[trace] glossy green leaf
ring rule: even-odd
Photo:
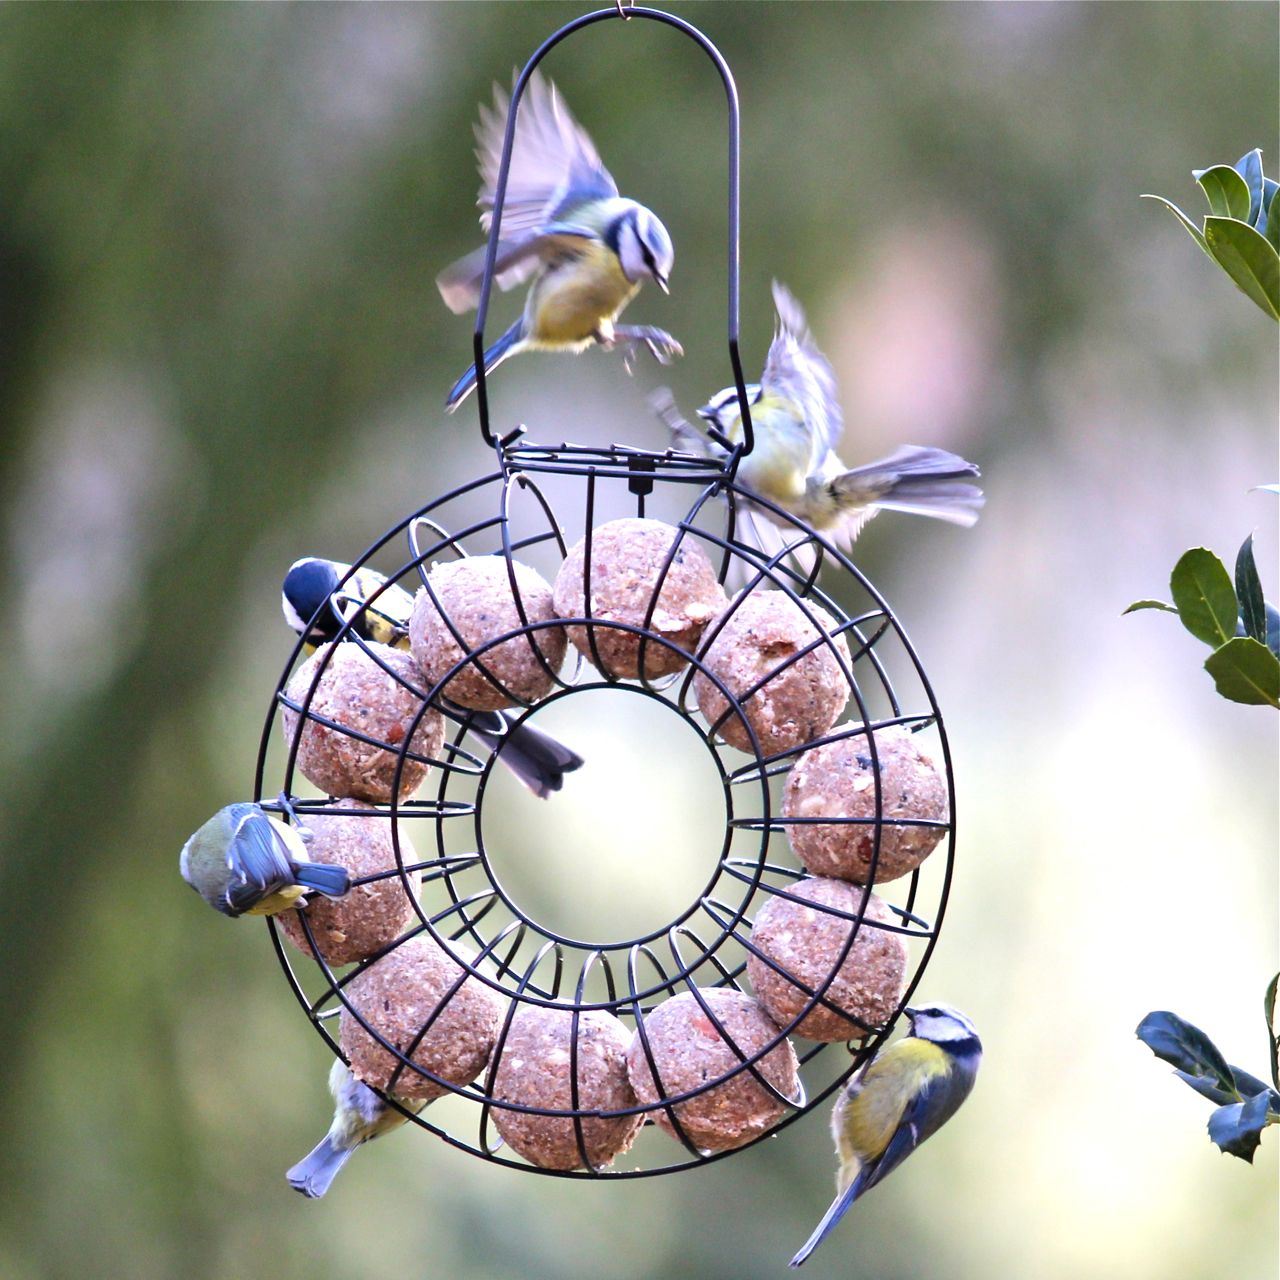
[[[1189,549],[1178,561],[1173,570],[1170,583],[1173,600],[1184,626],[1198,639],[1215,648],[1232,638],[1236,627],[1238,608],[1235,592],[1230,576],[1218,557],[1205,547]]]
[[[1255,226],[1275,248],[1280,249],[1280,207],[1275,202],[1275,194],[1280,188],[1280,184],[1271,179],[1264,179],[1262,202],[1262,213]]]
[[[1235,567],[1235,588],[1239,606],[1239,615],[1244,627],[1245,634],[1265,644],[1266,634],[1265,600],[1253,552],[1253,538],[1251,533],[1239,549]]]
[[[1161,196],[1144,193],[1141,198],[1156,200],[1172,212],[1209,258],[1216,262],[1203,233],[1198,225],[1170,201]]]
[[[1245,220],[1252,226],[1257,226],[1262,207],[1263,181],[1262,154],[1260,149],[1256,148],[1242,156],[1233,168],[1244,179],[1250,196],[1250,206]]]
[[[1276,974],[1268,986],[1264,1000],[1264,1011],[1270,1046],[1270,1067],[1272,1083],[1280,1091],[1280,1040],[1277,1035],[1275,1019],[1275,1012],[1277,997],[1277,988],[1280,983],[1280,973]]]
[[[1199,1091],[1199,1085],[1192,1081],[1203,1081],[1234,1096],[1235,1086],[1231,1068],[1211,1040],[1200,1030],[1169,1011],[1153,1011],[1146,1016],[1136,1029],[1136,1035],[1158,1057],[1174,1065],[1180,1077]]]
[[[1280,709],[1280,658],[1263,644],[1251,637],[1237,637],[1218,648],[1205,662],[1205,668],[1213,678],[1218,692],[1224,697],[1237,702],[1252,705],[1269,705]]]
[[[1141,599],[1132,603],[1123,611],[1122,616],[1142,610],[1156,610],[1174,613],[1178,612],[1177,607],[1163,601],[1152,599]]]
[[[1193,175],[1202,188],[1207,198],[1213,215],[1247,222],[1250,208],[1250,192],[1248,182],[1233,167],[1225,165],[1215,165],[1205,170],[1193,170]]]
[[[1222,217],[1209,217],[1205,219],[1204,235],[1213,256],[1242,291],[1274,319],[1280,319],[1280,254],[1270,242],[1253,228],[1232,218]]]
[[[1225,1152],[1251,1163],[1260,1141],[1261,1130],[1266,1126],[1269,1098],[1265,1092],[1256,1095],[1248,1101],[1221,1106],[1211,1114],[1207,1127],[1210,1138]]]

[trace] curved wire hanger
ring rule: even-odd
[[[664,11],[615,0],[614,6],[585,14],[560,28],[540,45],[516,79],[509,104],[501,158],[494,189],[493,206],[473,339],[477,402],[483,439],[489,447],[497,448],[501,442],[491,429],[484,362],[484,333],[491,293],[512,151],[518,107],[532,72],[551,49],[576,31],[603,20],[643,18],[661,22],[685,34],[702,48],[717,69],[726,94],[728,113],[728,348],[742,419],[743,441],[725,462],[725,471],[732,477],[740,458],[753,451],[754,435],[739,352],[739,167],[740,133],[738,95],[733,75],[718,48],[691,23]]]

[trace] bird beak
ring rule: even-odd
[[[657,286],[663,293],[669,295],[669,287],[667,277],[659,274],[655,274],[654,279]]]
[[[708,421],[713,420],[714,414],[710,405],[704,405],[696,410],[696,416]]]
[[[920,1010],[913,1008],[904,1006],[902,1012],[906,1014],[911,1021],[913,1022],[920,1012]]]

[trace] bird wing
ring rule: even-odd
[[[552,83],[536,72],[530,77],[518,109],[502,214],[502,232],[511,239],[522,240],[586,202],[617,197],[618,188],[601,161],[591,138],[572,116]],[[505,90],[495,84],[494,107],[483,107],[476,131],[482,185],[479,198],[482,226],[489,231],[510,101]]]
[[[777,316],[776,327],[761,380],[766,390],[797,404],[812,434],[810,473],[816,471],[839,442],[843,427],[833,370],[809,330],[803,308],[787,288],[775,280],[772,287]]]
[[[228,846],[227,863],[232,879],[226,895],[229,905],[238,911],[246,910],[271,893],[295,882],[290,865],[267,816],[250,808],[240,817]]]
[[[553,223],[517,242],[504,239],[499,242],[493,276],[500,289],[507,290],[525,281],[549,259],[581,251],[584,242],[601,238],[593,229],[562,223]],[[447,266],[437,277],[436,283],[446,304],[457,315],[478,306],[483,278],[487,246],[482,246]],[[504,215],[503,231],[507,229]]]
[[[945,1051],[926,1041],[909,1038],[894,1048],[909,1046],[915,1061],[905,1065],[891,1063],[887,1075],[899,1077],[892,1087],[874,1091],[878,1096],[858,1119],[867,1129],[858,1136],[876,1142],[863,1150],[883,1149],[880,1157],[867,1161],[859,1180],[859,1194],[881,1181],[951,1117],[969,1092],[973,1080],[954,1071],[952,1061]]]

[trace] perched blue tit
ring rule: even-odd
[[[347,893],[351,883],[344,868],[308,861],[306,846],[298,830],[270,816],[256,803],[233,803],[218,811],[185,842],[180,855],[181,876],[214,908],[233,918],[242,914],[271,915],[297,905],[298,899],[310,890],[335,898]]]
[[[293,563],[284,578],[281,604],[288,626],[305,639],[309,650],[335,639],[345,618],[351,620],[348,634],[405,649],[409,648],[408,627],[415,600],[405,589],[368,567],[354,570],[349,564],[308,556]],[[519,724],[509,712],[461,711],[441,698],[441,709],[455,719],[466,719],[469,728],[530,791],[541,799],[562,788],[565,774],[582,767],[584,759],[550,735],[527,722]]]
[[[292,1187],[309,1198],[322,1197],[356,1148],[406,1123],[407,1117],[354,1077],[342,1060],[335,1060],[329,1074],[329,1090],[335,1102],[333,1121],[325,1137],[305,1158],[288,1170],[286,1177]],[[415,1114],[425,1107],[426,1101],[398,1099],[399,1103]]]
[[[846,549],[877,510],[888,509],[929,516],[967,526],[974,524],[985,499],[980,488],[969,482],[980,474],[977,467],[952,453],[933,447],[906,446],[878,461],[848,469],[835,452],[843,427],[833,371],[809,331],[803,310],[790,291],[776,280],[772,286],[778,321],[760,383],[746,385],[755,446],[740,462],[736,477],[744,487],[828,535],[837,546]],[[730,386],[696,412],[712,428],[708,439],[680,417],[668,391],[658,392],[651,401],[681,450],[722,459],[743,440],[742,419],[736,387]],[[769,536],[757,527],[761,548],[771,553],[783,544],[777,535]],[[777,516],[762,507],[752,510],[777,524]]]
[[[946,1004],[906,1010],[913,1032],[868,1063],[841,1091],[832,1115],[832,1129],[839,1161],[836,1198],[807,1242],[791,1261],[790,1267],[800,1267],[861,1195],[882,1180],[955,1113],[973,1089],[983,1050],[975,1028],[966,1015]]]
[[[679,344],[665,331],[647,326],[619,326],[614,322],[648,277],[665,293],[675,253],[666,227],[646,206],[620,196],[591,139],[569,112],[553,85],[535,72],[529,80],[518,111],[494,268],[496,284],[506,290],[533,277],[522,316],[484,353],[485,374],[510,356],[528,350],[583,351],[593,344],[644,346],[664,365],[683,353]],[[482,185],[479,200],[482,227],[489,232],[509,106],[507,93],[495,85],[495,108],[483,109],[476,132]],[[446,305],[459,314],[479,305],[486,252],[482,247],[451,265],[436,280]],[[477,376],[473,367],[458,380],[447,397],[447,408],[454,411],[472,389]]]

